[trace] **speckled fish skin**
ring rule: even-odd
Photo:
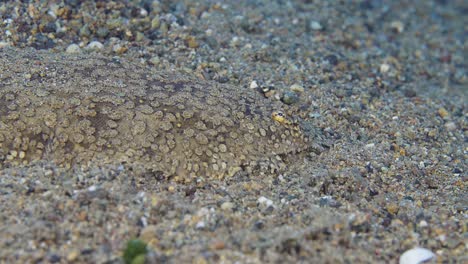
[[[268,160],[273,166],[279,162],[276,155],[299,152],[308,146],[306,138],[295,128],[272,120],[271,113],[287,106],[269,100],[252,90],[211,82],[203,81],[189,75],[172,72],[161,72],[123,59],[119,61],[93,54],[68,55],[63,53],[41,52],[33,50],[0,49],[0,158],[2,167],[25,164],[35,160],[48,160],[64,167],[127,163],[136,164],[179,180],[189,181],[197,177],[210,178],[222,178],[230,176],[243,169],[247,169],[262,160]]]

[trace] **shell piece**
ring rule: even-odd
[[[220,178],[232,175],[242,169],[253,167],[258,160],[269,160],[278,163],[276,155],[285,153],[298,152],[308,147],[308,141],[299,130],[273,120],[271,113],[277,110],[282,111],[286,107],[276,102],[272,102],[251,90],[217,83],[202,81],[196,78],[171,72],[161,72],[124,59],[116,61],[97,55],[74,55],[12,49],[1,49],[0,54],[0,157],[3,161],[0,166],[26,164],[34,160],[46,159],[64,167],[109,164],[125,162],[136,165],[187,181],[195,177]]]
[[[428,249],[416,247],[416,248],[411,249],[406,251],[401,255],[399,260],[399,264],[420,264],[430,260],[436,257],[436,255]]]

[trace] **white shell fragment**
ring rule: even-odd
[[[270,207],[275,208],[275,206],[272,200],[269,199],[263,196],[262,196],[257,199],[257,206],[262,208],[266,208]]]
[[[436,256],[433,252],[427,249],[417,247],[406,251],[401,255],[399,260],[399,264],[418,264],[423,263],[432,259]]]

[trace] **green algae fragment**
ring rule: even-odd
[[[123,255],[124,262],[127,264],[141,263],[145,263],[144,262],[145,255],[148,253],[147,244],[142,241],[138,239],[135,239],[128,241],[125,249]],[[140,261],[143,259],[143,262]]]

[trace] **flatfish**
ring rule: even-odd
[[[252,89],[203,80],[186,73],[171,71],[159,71],[131,60],[111,58],[95,54],[72,55],[47,51],[25,50],[6,48],[0,51],[0,167],[23,165],[39,160],[47,160],[64,167],[85,166],[126,163],[143,167],[181,181],[190,181],[198,177],[220,179],[231,176],[240,171],[251,169],[261,161],[268,162],[273,166],[282,162],[279,155],[300,152],[309,146],[309,139],[305,137],[299,127],[287,121],[285,105],[268,99]]]

